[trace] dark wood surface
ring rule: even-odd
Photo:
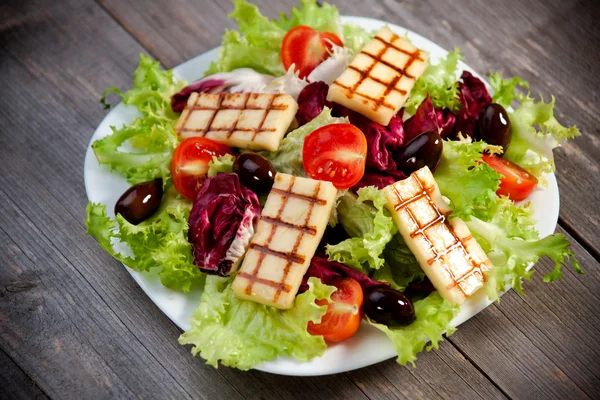
[[[542,259],[524,297],[512,292],[465,324],[436,351],[420,355],[416,368],[399,366],[392,360],[345,374],[310,378],[282,377],[254,371],[243,373],[232,369],[208,367],[176,343],[180,330],[150,301],[120,264],[104,253],[84,231],[86,199],[82,172],[84,153],[92,133],[105,114],[98,102],[106,86],[128,86],[140,52],[146,52],[169,68],[218,45],[224,28],[234,28],[226,16],[232,6],[227,2],[147,0],[125,2],[118,0],[10,0],[0,3],[0,275],[0,398],[247,398],[384,399],[407,398],[598,398],[600,394],[600,233],[600,156],[599,75],[600,8],[592,1],[511,1],[338,1],[342,14],[367,16],[387,20],[416,31],[448,49],[460,46],[470,65],[482,74],[491,69],[519,75],[530,81],[532,91],[557,96],[557,114],[563,123],[579,125],[584,135],[556,152],[561,203],[558,231],[566,234],[588,275],[582,277],[566,270],[563,281],[546,285],[541,278],[553,265]],[[256,0],[269,17],[288,10],[294,1]]]

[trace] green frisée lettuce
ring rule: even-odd
[[[263,73],[279,76],[285,73],[280,52],[283,39],[288,30],[298,25],[306,25],[322,32],[333,32],[341,38],[345,44],[356,52],[360,50],[367,39],[369,35],[364,29],[353,25],[348,27],[340,22],[339,12],[336,7],[325,2],[320,5],[314,0],[302,0],[299,7],[294,7],[289,15],[283,14],[276,20],[270,20],[261,14],[257,7],[244,0],[234,0],[234,11],[228,16],[237,22],[240,32],[228,30],[224,34],[218,60],[211,64],[205,75],[221,72],[228,72],[238,68],[248,67]]]
[[[442,157],[438,166],[434,173],[434,177],[443,195],[450,199],[453,210],[453,216],[465,219],[476,213],[480,216],[491,211],[488,205],[496,200],[496,191],[499,187],[500,175],[493,169],[481,160],[483,150],[490,149],[490,146],[483,142],[472,142],[470,138],[463,138],[459,141],[444,141],[444,145]]]
[[[159,210],[150,218],[137,225],[133,225],[119,215],[111,219],[106,215],[106,205],[90,202],[86,208],[87,216],[86,223],[87,233],[95,238],[102,248],[118,260],[137,271],[149,271],[157,267],[161,282],[168,288],[188,292],[194,285],[202,283],[204,276],[193,263],[191,247],[187,237],[188,225],[188,218],[192,203],[179,195],[172,187],[164,196]],[[115,251],[114,246],[115,240],[126,244],[131,255]]]
[[[428,93],[434,106],[442,109],[447,108],[454,112],[458,111],[461,106],[458,95],[458,84],[456,76],[458,61],[463,59],[458,48],[453,51],[444,58],[439,60],[437,64],[429,64],[421,77],[416,82],[404,107],[407,113],[411,115],[415,114],[417,108],[428,95]]]
[[[311,121],[287,134],[281,143],[277,151],[273,152],[268,152],[264,151],[259,153],[271,161],[274,168],[279,172],[290,174],[292,175],[306,177],[303,165],[302,156],[302,151],[305,137],[320,127],[331,124],[342,123],[349,123],[348,118],[339,118],[331,116],[331,109],[325,107],[321,113]]]
[[[179,343],[183,345],[192,344],[192,354],[201,356],[210,365],[217,367],[219,363],[244,370],[250,369],[265,361],[271,361],[280,356],[293,357],[303,362],[323,354],[326,348],[326,344],[322,336],[314,336],[308,333],[307,326],[309,321],[319,324],[328,307],[315,304],[317,299],[330,299],[330,295],[335,291],[334,287],[325,285],[317,278],[308,279],[309,289],[296,297],[294,308],[284,311],[253,302],[237,299],[231,287],[231,279],[208,275],[199,305],[191,317],[191,328],[180,336]]]
[[[425,274],[415,257],[406,244],[400,234],[395,234],[385,248],[383,252],[385,263],[382,267],[374,272],[372,277],[377,280],[389,282],[394,289],[403,291],[408,287],[410,283],[416,280],[421,281],[425,278]]]
[[[499,74],[491,74],[491,84],[494,90],[493,99],[503,105],[508,106],[515,102],[519,104],[509,113],[512,129],[512,135],[511,144],[504,155],[507,159],[516,163],[540,179],[544,173],[555,171],[553,149],[561,145],[565,140],[574,138],[581,135],[576,126],[567,127],[559,123],[554,115],[554,108],[555,100],[553,96],[547,104],[542,97],[538,101],[529,94],[525,95],[515,93],[515,88],[519,86],[524,88],[528,87],[528,83],[517,77],[510,79],[502,79]]]
[[[425,298],[414,303],[416,319],[413,323],[405,327],[397,328],[390,328],[384,325],[373,322],[367,319],[369,323],[386,334],[391,340],[398,354],[397,362],[403,365],[410,363],[414,364],[417,354],[425,348],[428,351],[438,348],[440,342],[444,339],[443,335],[450,336],[456,329],[449,324],[458,313],[460,306],[453,306],[445,300],[435,291]]]
[[[119,128],[111,127],[113,133],[93,143],[92,148],[100,164],[106,165],[112,170],[127,178],[128,182],[133,184],[161,177],[165,183],[170,175],[170,165],[172,153],[179,142],[173,127],[179,115],[171,110],[171,96],[180,90],[186,82],[176,81],[171,71],[162,70],[158,62],[154,61],[149,57],[141,54],[139,64],[133,75],[133,86],[130,90],[123,92],[116,88],[108,89],[104,94],[117,93],[122,99],[124,104],[135,106],[141,115],[130,124]]]
[[[207,173],[208,177],[213,177],[219,173],[233,173],[233,165],[236,157],[230,154],[226,154],[218,157],[214,155],[212,159],[208,164],[209,169]]]
[[[386,245],[397,231],[395,224],[385,207],[386,200],[383,192],[372,186],[358,189],[358,196],[348,193],[340,199],[338,207],[338,217],[339,221],[350,236],[354,236],[335,245],[327,245],[326,252],[330,260],[336,261],[363,272],[373,269],[378,269],[382,267],[385,261],[382,254]],[[372,202],[373,206],[364,203],[368,201]]]

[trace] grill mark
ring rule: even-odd
[[[306,218],[303,224],[306,227],[310,221],[315,204],[316,203],[310,203]],[[292,263],[288,260],[284,269],[282,280],[282,282],[285,282],[292,266]],[[301,232],[297,237],[292,251],[295,255],[304,236]],[[313,191],[314,198],[318,198],[321,186],[321,182],[318,182]],[[274,296],[274,302],[277,302],[282,292],[278,290]]]
[[[185,112],[187,109],[187,113],[181,124],[179,129],[177,129],[178,133],[184,131],[181,129],[185,129],[185,127],[191,115],[192,112],[193,111],[188,108],[189,99],[188,98],[188,102],[184,108],[183,112]],[[197,93],[195,103],[197,103],[199,95]],[[192,93],[190,97],[194,95],[194,93]]]
[[[408,67],[412,64],[415,60],[411,58],[405,64],[404,68],[400,68],[397,66],[384,60],[378,55],[374,55],[364,51],[361,51],[361,53],[371,58],[377,62],[379,62],[396,71],[396,73],[406,77],[413,80],[417,78],[407,72]]]
[[[298,230],[311,235],[316,235],[317,231],[314,227],[307,226],[307,224],[301,226],[291,223],[286,222],[280,219],[273,218],[269,217],[261,217],[261,220],[269,223],[273,225],[277,225],[282,226],[289,228]],[[312,207],[311,210],[312,212]]]
[[[262,131],[262,128],[266,120],[276,98],[279,97],[279,93],[275,95],[271,96],[270,101],[267,107],[264,112],[263,116],[260,123],[254,132],[252,139],[252,141],[254,141],[258,133]]]
[[[315,203],[319,205],[326,205],[327,203],[325,200],[291,192],[291,188],[286,191],[278,188],[272,188],[271,191],[281,195],[284,197],[291,197],[301,199],[307,201],[311,203]]]
[[[392,42],[396,41],[400,37],[398,35],[394,34],[393,35],[390,41],[388,42],[384,39],[378,36],[376,36],[373,38],[384,44],[389,43],[389,47],[390,47],[402,53],[407,55],[411,55],[417,53],[418,60],[423,61],[425,60],[420,57],[420,53],[419,49],[412,53],[393,44]]]
[[[244,109],[246,108],[250,95],[248,92],[244,100],[244,104],[234,124],[230,125],[230,127],[225,130],[227,133],[227,139],[229,139],[233,133],[234,130],[236,130],[237,125],[239,122],[239,120]],[[213,131],[212,126],[211,124],[209,131]],[[218,113],[220,110],[216,112]]]
[[[245,108],[239,108],[239,107],[223,105],[221,108],[215,108],[200,106],[193,106],[185,109],[194,110],[208,110],[206,111],[213,110],[211,111],[220,110],[265,110],[265,108],[253,106],[249,106]],[[270,110],[279,110],[283,111],[287,110],[288,106],[284,104],[280,104],[282,105],[277,105],[273,106]]]
[[[379,101],[379,99],[377,99],[368,95],[358,92],[353,92],[353,88],[344,84],[343,84],[336,80],[334,84],[344,89],[349,92],[350,96],[348,97],[359,96],[365,98],[375,103]],[[379,105],[383,107],[393,110],[396,108],[389,104],[384,102]]]
[[[255,283],[259,283],[276,288],[278,291],[282,291],[287,293],[291,291],[291,286],[286,284],[282,282],[277,282],[259,277],[255,275],[249,274],[245,272],[241,272],[237,275]]]
[[[407,94],[407,91],[403,89],[398,89],[396,86],[401,77],[397,75],[397,76],[392,79],[392,81],[388,82],[382,80],[372,76],[370,76],[367,78],[386,86],[386,90],[384,96],[388,94],[388,93],[392,91],[396,91],[403,95]],[[348,68],[360,73],[364,72],[356,66],[350,65]],[[337,80],[335,83],[342,87],[347,89],[351,89],[350,87],[339,83]],[[372,97],[368,97],[374,100],[377,100]],[[366,95],[362,97],[367,97]],[[380,100],[383,102],[385,100]]]

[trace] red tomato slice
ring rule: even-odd
[[[330,56],[329,52],[332,48],[332,43],[342,47],[344,45],[338,36],[330,32],[320,32],[310,27],[302,25],[298,25],[287,32],[283,40],[281,50],[281,55],[282,63],[287,71],[292,64],[295,64],[295,68],[299,73],[300,78],[306,77],[313,69]]]
[[[361,324],[362,315],[363,293],[360,284],[355,280],[351,278],[342,278],[333,281],[333,285],[338,289],[331,295],[331,304],[324,300],[317,300],[317,304],[322,305],[328,305],[327,311],[318,325],[309,321],[308,328],[308,332],[313,335],[322,335],[326,341],[333,342],[338,342],[349,338],[355,334]]]
[[[176,149],[173,155],[171,168],[173,184],[179,193],[189,199],[194,200],[205,178],[209,168],[208,164],[212,159],[213,156],[221,156],[225,154],[233,154],[229,147],[225,145],[203,137],[190,137],[181,142]]]
[[[312,179],[330,181],[339,189],[345,189],[353,186],[364,176],[367,152],[367,141],[362,131],[352,124],[330,124],[317,129],[306,137],[303,146],[303,163],[305,171]]]
[[[520,201],[526,199],[531,193],[538,182],[537,178],[518,165],[506,159],[495,156],[484,154],[482,158],[490,167],[503,176],[501,179],[499,188],[496,193],[500,195],[508,196],[512,201]]]

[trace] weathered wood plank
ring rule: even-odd
[[[8,400],[15,399],[31,399],[42,400],[48,398],[23,370],[4,352],[0,349],[0,398]],[[22,286],[11,288],[14,290],[21,290]],[[1,291],[0,298],[2,297]]]
[[[532,281],[525,284],[525,297],[513,291],[506,293],[499,304],[491,306],[463,325],[449,340],[474,361],[480,369],[511,397],[538,398],[595,398],[600,387],[600,350],[597,345],[597,339],[600,332],[600,317],[598,313],[600,306],[600,264],[570,237],[574,250],[587,274],[584,278],[569,270],[564,271],[562,281],[549,284],[543,282],[543,276],[551,271],[554,266],[550,260],[545,259],[538,263]]]
[[[600,235],[595,234],[600,222],[599,213],[583,213],[579,211],[590,209],[600,201],[600,192],[594,187],[599,171],[597,161],[600,157],[600,117],[597,112],[597,89],[600,85],[600,75],[591,72],[600,64],[600,53],[596,44],[600,39],[600,29],[596,23],[600,17],[600,7],[592,2],[568,1],[550,1],[514,2],[510,4],[481,0],[466,2],[405,1],[401,2],[383,1],[367,2],[353,1],[333,1],[343,14],[367,16],[385,20],[407,27],[427,37],[448,49],[460,47],[472,67],[482,73],[492,70],[503,70],[505,75],[519,75],[530,81],[532,93],[541,93],[548,99],[551,93],[557,97],[557,114],[562,123],[578,125],[585,135],[556,151],[559,186],[561,190],[561,218],[578,236],[596,256],[600,256]],[[188,0],[174,5],[166,1],[145,0],[133,3],[114,0],[98,0],[131,32],[167,66],[172,67],[219,44],[223,29],[235,27],[225,16],[233,7],[229,3],[202,4]],[[265,14],[272,17],[289,10],[295,1],[255,0]],[[181,39],[193,33],[193,40]]]

